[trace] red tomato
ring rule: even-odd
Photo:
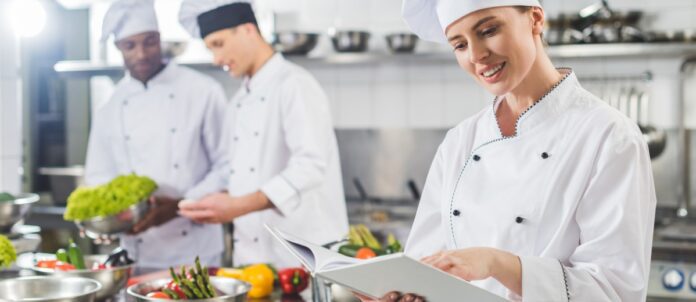
[[[376,253],[371,249],[367,247],[361,247],[356,253],[356,254],[355,258],[362,259],[367,259],[376,257]]]
[[[146,296],[152,298],[157,298],[170,299],[170,297],[166,294],[164,292],[156,291],[157,292],[152,292],[147,294]]]
[[[171,282],[165,287],[168,289],[173,291],[182,299],[186,297],[185,293],[181,290],[179,286],[173,281],[169,281]]]
[[[55,268],[56,270],[67,271],[75,270],[76,269],[74,265],[68,263],[64,263],[59,261],[58,263],[57,261]]]
[[[43,268],[48,268],[53,269],[57,266],[55,265],[59,262],[56,260],[41,260],[36,263],[36,267]]]

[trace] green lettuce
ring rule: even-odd
[[[6,236],[0,235],[0,268],[5,267],[9,267],[15,261],[17,257],[15,248],[10,241]]]
[[[15,200],[16,198],[12,195],[8,193],[4,192],[0,192],[0,202],[6,202]]]
[[[64,214],[64,219],[70,221],[78,221],[118,214],[133,205],[148,198],[157,189],[157,184],[151,179],[147,177],[131,174],[117,177],[110,182],[101,186],[91,187],[81,187],[72,192],[68,199],[66,210]]]

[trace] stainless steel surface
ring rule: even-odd
[[[272,44],[275,50],[281,52],[285,55],[306,55],[313,50],[317,43],[319,35],[315,33],[286,32],[285,32],[273,33],[273,40]]]
[[[88,278],[39,276],[40,277],[24,277],[0,281],[0,300],[42,302],[95,302],[96,294],[102,286],[96,281]]]
[[[345,194],[350,200],[362,200],[361,195],[354,184],[354,179],[358,178],[370,200],[398,200],[415,206],[418,202],[412,199],[412,192],[409,187],[409,182],[413,181],[418,188],[422,188],[429,169],[437,148],[442,141],[446,133],[446,129],[423,130],[405,129],[385,129],[379,130],[363,129],[337,130],[336,134],[339,148]]]
[[[84,166],[72,166],[70,167],[45,167],[39,168],[39,174],[48,176],[51,190],[51,196],[54,204],[65,205],[70,194],[79,186],[84,184]]]
[[[196,301],[203,302],[239,302],[246,301],[246,295],[251,287],[251,284],[234,279],[222,277],[213,277],[209,277],[212,285],[220,294],[218,297],[206,299],[196,299]],[[160,279],[152,281],[145,282],[128,287],[127,294],[130,297],[135,298],[135,301],[141,302],[154,301],[162,301],[159,299],[155,299],[146,297],[146,294],[150,292],[166,286],[172,279]]]
[[[368,42],[370,37],[370,33],[365,31],[343,31],[332,29],[328,31],[335,51],[340,52],[365,52],[368,47]]]
[[[123,233],[131,229],[133,225],[134,225],[142,219],[149,208],[149,202],[144,200],[115,215],[103,217],[99,217],[82,221],[76,221],[78,228],[83,229],[89,237],[97,239],[101,238],[105,235],[113,235]]]
[[[55,259],[55,254],[50,254],[38,253],[36,254],[29,253],[20,255],[17,260],[17,266],[23,268],[32,270],[43,275],[51,275],[59,277],[82,277],[92,279],[98,281],[103,287],[97,292],[96,296],[99,300],[107,298],[117,294],[121,290],[126,288],[128,278],[132,275],[135,264],[99,270],[94,270],[88,269],[84,270],[64,271],[40,268],[34,266],[35,261],[46,259]],[[85,263],[88,268],[97,263],[103,263],[109,255],[87,255],[85,258]]]
[[[679,139],[678,143],[679,147],[680,174],[682,182],[678,192],[679,196],[679,207],[676,214],[680,217],[685,217],[689,214],[691,203],[690,164],[690,151],[691,149],[690,136],[686,128],[685,121],[685,116],[686,102],[684,89],[686,80],[686,74],[696,62],[696,58],[690,58],[692,59],[685,60],[680,67],[679,90],[680,101],[678,103],[678,108],[677,112],[679,112],[678,123]]]
[[[0,233],[4,233],[9,232],[11,228],[28,214],[32,205],[39,200],[39,196],[37,194],[29,193],[15,194],[16,199],[13,201],[0,202]]]
[[[398,53],[413,53],[418,42],[418,38],[416,35],[409,33],[396,33],[394,34],[390,34],[385,36],[388,48],[393,52]]]

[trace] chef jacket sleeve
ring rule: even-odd
[[[615,126],[603,134],[606,138],[600,146],[595,161],[593,170],[574,215],[579,228],[580,236],[579,244],[572,252],[567,262],[562,263],[555,259],[532,257],[521,257],[522,269],[522,295],[524,301],[644,301],[646,297],[656,201],[651,165],[646,145],[634,125]]]
[[[107,127],[111,127],[114,125],[109,125],[108,120],[109,108],[105,107],[98,110],[95,117],[93,119],[88,143],[88,147],[86,156],[84,181],[86,185],[91,186],[100,185],[108,182],[117,176],[118,172],[113,154],[112,146],[115,145],[110,140],[107,134]]]
[[[301,202],[303,194],[319,187],[325,181],[327,169],[332,155],[331,144],[336,144],[329,106],[327,97],[317,82],[308,74],[294,74],[280,86],[281,92],[281,115],[284,138],[290,153],[287,165],[280,173],[261,186],[261,190],[270,200],[281,214],[286,215],[297,209]]]
[[[207,174],[197,183],[185,192],[184,197],[187,199],[199,199],[209,194],[223,191],[227,185],[228,168],[227,145],[224,141],[224,136],[226,109],[226,98],[222,87],[216,83],[209,83],[210,89],[206,98],[206,105],[201,132],[201,142],[206,152],[210,168]]]
[[[444,144],[439,147],[429,170],[418,207],[416,216],[409,235],[405,249],[405,253],[413,258],[418,259],[431,255],[446,248],[447,234],[450,234],[445,227],[447,224],[442,222],[442,200],[446,191],[443,178],[444,172]]]

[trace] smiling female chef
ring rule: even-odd
[[[458,62],[483,88],[497,96],[490,106],[450,130],[439,148],[431,167],[406,249],[406,253],[436,267],[509,299],[531,301],[643,301],[646,295],[656,198],[647,147],[636,124],[581,87],[572,69],[555,69],[544,50],[541,33],[544,25],[544,12],[537,0],[404,0],[403,14],[410,27],[423,39],[447,43],[452,47]]]

